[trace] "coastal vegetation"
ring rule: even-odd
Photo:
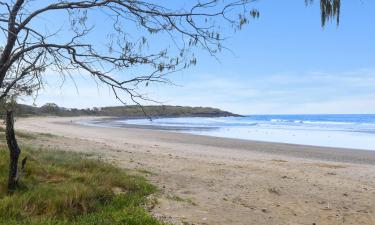
[[[156,202],[147,197],[157,191],[155,187],[147,182],[142,176],[129,175],[128,171],[115,167],[92,156],[69,152],[46,149],[34,149],[29,146],[21,145],[22,149],[21,157],[27,157],[28,161],[19,181],[17,190],[9,196],[6,184],[6,179],[8,170],[9,154],[4,141],[4,136],[1,136],[0,149],[0,224],[14,225],[25,224],[46,224],[62,225],[99,224],[122,224],[141,225],[145,224],[156,225],[163,224],[154,218],[147,212],[146,207],[152,207]],[[35,137],[22,132],[20,139]]]
[[[238,116],[240,115],[218,109],[209,107],[199,107],[177,106],[164,105],[144,106],[142,108],[136,105],[104,107],[96,107],[84,109],[68,108],[60,107],[52,102],[39,107],[29,106],[30,105],[17,104],[13,106],[14,112],[16,116],[100,116],[123,117],[131,118],[154,117],[217,117]],[[6,111],[0,111],[0,115],[4,115]]]

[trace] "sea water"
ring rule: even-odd
[[[342,114],[338,115],[253,115],[241,117],[229,117],[207,118],[198,117],[184,118],[154,118],[153,120],[143,119],[130,119],[132,120],[119,119],[111,122],[117,126],[138,125],[155,129],[170,130],[201,135],[262,141],[310,145],[317,146],[338,147],[360,149],[375,150],[375,114],[360,114],[345,115]]]

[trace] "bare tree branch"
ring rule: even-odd
[[[171,84],[166,75],[197,64],[192,50],[197,47],[205,49],[214,57],[223,47],[224,35],[218,24],[225,23],[235,31],[239,29],[252,18],[260,16],[257,10],[249,9],[249,4],[257,0],[213,0],[197,1],[188,8],[184,9],[177,8],[169,8],[146,1],[136,0],[71,0],[67,1],[55,0],[37,2],[25,0],[15,0],[10,3],[0,0],[0,27],[7,42],[0,50],[0,99],[14,93],[29,94],[34,90],[42,86],[42,75],[51,70],[56,71],[63,77],[82,71],[91,76],[99,82],[108,85],[113,91],[116,98],[125,103],[123,96],[127,96],[131,102],[141,105],[140,101],[151,100],[138,92],[141,83],[147,85],[152,82]],[[101,19],[110,21],[107,32],[106,45],[100,46],[87,36],[96,31],[95,23],[89,25],[93,20],[93,13],[96,19]],[[67,20],[71,26],[61,26],[53,32],[46,32],[41,25],[35,22],[46,16],[54,15],[57,13],[62,16],[50,19],[57,24],[64,24]],[[167,46],[150,45],[151,36],[156,34],[167,35],[174,44],[174,48]],[[134,38],[126,24],[139,28],[139,36]],[[63,35],[64,39],[58,39],[58,35]],[[149,33],[147,37],[142,33]]]
[[[0,99],[12,94],[31,94],[43,85],[43,75],[48,71],[55,71],[64,79],[80,71],[92,77],[98,82],[109,86],[114,93],[115,97],[125,103],[123,96],[127,96],[130,101],[140,104],[144,100],[150,100],[138,92],[143,83],[146,87],[150,83],[171,83],[166,75],[193,66],[198,62],[193,53],[198,48],[202,48],[214,57],[224,48],[223,43],[226,39],[226,34],[239,30],[253,18],[259,17],[259,11],[250,7],[255,0],[204,0],[188,1],[182,10],[178,5],[178,1],[171,3],[169,7],[143,0],[51,0],[45,1],[14,0],[10,1],[0,1],[0,27],[5,43],[0,48]],[[322,24],[336,16],[339,23],[340,5],[340,0],[320,0]],[[109,22],[102,32],[96,25],[99,20]],[[106,43],[101,45],[90,36],[94,33],[106,34],[96,39]],[[164,39],[169,38],[171,43],[160,45],[158,38]],[[314,0],[305,0],[307,5]]]

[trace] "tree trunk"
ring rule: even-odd
[[[18,162],[19,156],[21,151],[19,147],[15,136],[14,127],[14,123],[13,112],[12,110],[8,110],[6,114],[6,139],[10,154],[9,174],[8,181],[8,192],[12,192],[15,191],[18,185]]]

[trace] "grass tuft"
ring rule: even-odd
[[[0,224],[27,224],[64,225],[73,224],[78,225],[82,224],[99,225],[126,224],[130,225],[147,224],[153,225],[162,224],[152,217],[143,207],[147,202],[147,197],[156,191],[155,187],[148,183],[143,177],[130,175],[123,170],[98,160],[90,160],[81,155],[76,153],[47,150],[41,150],[23,149],[21,157],[28,157],[25,174],[20,181],[20,188],[12,195],[7,195],[6,188],[9,155],[4,143],[0,143]]]

